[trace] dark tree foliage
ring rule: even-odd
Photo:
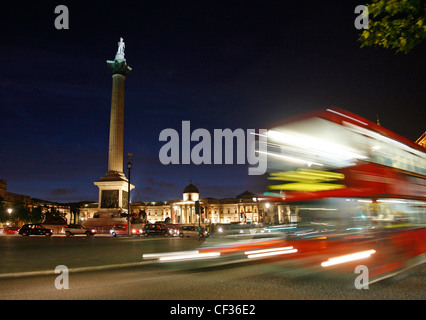
[[[367,3],[369,23],[368,29],[364,29],[359,36],[359,40],[361,43],[361,47],[381,47],[394,50],[397,52],[408,53],[416,46],[422,42],[426,37],[425,12],[426,0],[373,0],[368,5]]]

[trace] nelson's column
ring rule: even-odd
[[[99,200],[98,211],[94,218],[88,220],[85,225],[93,227],[100,226],[109,227],[117,223],[126,223],[126,217],[121,217],[121,213],[127,213],[128,209],[128,180],[123,171],[123,151],[124,129],[124,87],[126,74],[131,71],[124,57],[125,44],[121,37],[116,55],[114,61],[107,61],[108,66],[112,69],[112,87],[111,110],[110,126],[109,145],[108,171],[104,177],[94,183],[99,189]],[[134,185],[130,185],[130,190],[134,189]]]

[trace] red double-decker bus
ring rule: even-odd
[[[263,197],[278,204],[278,222],[285,226],[297,221],[297,235],[288,233],[287,238],[298,239],[298,247],[305,246],[305,252],[318,252],[318,243],[301,244],[303,239],[327,241],[321,248],[326,248],[325,254],[335,255],[354,252],[358,248],[366,249],[362,252],[369,252],[372,279],[379,279],[425,261],[426,161],[426,149],[403,137],[375,123],[340,108],[331,108],[297,117],[273,126],[268,132],[268,160],[269,186]],[[322,226],[322,232],[308,228],[309,225]],[[303,224],[308,231],[305,235],[301,230]],[[325,267],[332,265],[325,261],[321,265]]]
[[[270,186],[271,191],[276,191],[274,197],[288,201],[298,200],[302,198],[347,197],[376,197],[426,200],[426,149],[405,138],[370,121],[341,109],[328,109],[303,116],[281,123],[268,131],[268,166],[271,179],[286,181],[288,182]],[[295,172],[282,170],[296,167],[300,170]],[[339,173],[334,175],[330,172]]]

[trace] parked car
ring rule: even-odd
[[[40,224],[26,224],[22,226],[19,231],[19,234],[25,236],[36,235],[40,235],[51,236],[53,233],[54,232],[50,229],[45,228],[45,227]]]
[[[19,227],[8,227],[4,229],[3,230],[3,234],[18,234],[20,229]]]
[[[117,224],[110,230],[110,234],[115,237],[115,236],[120,235],[127,235],[127,224]],[[136,235],[140,236],[143,232],[143,230],[142,229],[132,225],[131,224],[130,229],[131,235]]]
[[[167,230],[168,235],[173,237],[175,236],[179,236],[179,231],[180,227],[179,225],[169,224],[165,224],[164,226]]]
[[[156,223],[154,224],[146,224],[142,231],[144,236],[148,237],[149,236],[167,236],[169,235],[169,231],[168,230],[163,224]]]
[[[203,238],[208,237],[209,234],[208,233],[204,228],[196,226],[182,226],[179,231],[179,237],[183,238],[186,237],[194,237]]]
[[[93,236],[96,232],[94,229],[86,228],[80,225],[74,224],[69,224],[64,227],[64,230],[67,237],[75,235],[80,235]]]

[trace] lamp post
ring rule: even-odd
[[[11,216],[13,210],[10,208],[8,208],[7,211],[9,215],[9,223],[8,221],[7,225],[10,226]]]
[[[127,222],[127,232],[129,237],[131,236],[130,229],[130,186],[131,172],[132,164],[131,159],[133,155],[132,153],[128,153],[128,161],[127,165],[128,171],[128,186],[127,205],[128,209]]]

